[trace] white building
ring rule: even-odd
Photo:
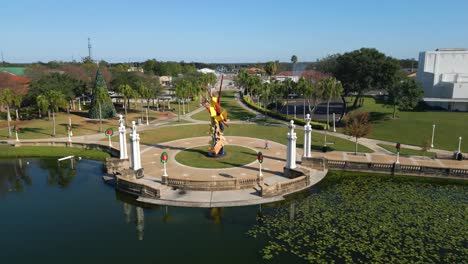
[[[217,71],[208,68],[205,68],[197,70],[198,72],[206,74],[208,73],[212,73],[215,74],[216,72]]]
[[[419,64],[416,79],[421,82],[424,90],[424,101],[433,106],[439,106],[449,110],[460,111],[468,111],[468,49],[438,49],[435,51],[420,52],[419,57]]]

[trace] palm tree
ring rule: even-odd
[[[329,108],[330,102],[332,99],[337,97],[341,95],[343,91],[343,85],[342,87],[341,82],[337,81],[334,77],[329,77],[320,81],[323,91],[323,96],[327,101],[327,127],[325,131],[324,145],[326,148],[327,133],[329,129]]]
[[[271,83],[263,83],[262,87],[263,89],[262,93],[263,97],[263,104],[265,115],[265,122],[267,119],[267,111],[268,99],[272,91],[273,84]]]
[[[149,125],[149,121],[148,112],[150,100],[155,97],[155,91],[146,86],[142,84],[141,83],[139,91],[141,97],[145,99],[147,103],[146,112],[146,124]]]
[[[292,55],[291,60],[292,66],[292,70],[295,71],[295,66],[298,60],[298,57],[296,55]]]
[[[135,92],[131,86],[127,84],[124,85],[120,85],[118,90],[119,90],[118,92],[122,94],[124,98],[123,97],[124,101],[125,121],[127,125],[128,118],[128,115],[127,108],[129,108],[129,100],[135,97]]]
[[[277,65],[276,62],[270,61],[271,62],[267,62],[265,66],[265,70],[268,75],[271,80],[271,76],[276,74],[277,69]]]
[[[94,96],[97,104],[98,104],[99,114],[100,125],[99,128],[99,132],[102,132],[102,105],[106,100],[108,95],[105,87],[101,86],[97,86],[99,87],[96,87]]]
[[[289,110],[288,108],[289,102],[289,95],[294,89],[294,87],[295,83],[290,78],[286,78],[282,83],[282,88],[283,96],[286,97],[286,116],[290,115],[289,114]]]
[[[36,97],[36,103],[38,108],[39,118],[42,118],[42,113],[48,110],[49,108],[49,103],[47,99],[44,95],[40,95]]]
[[[0,101],[7,109],[7,116],[8,130],[9,136],[7,137],[11,137],[12,136],[11,127],[11,123],[10,125],[11,120],[10,111],[10,105],[13,103],[14,99],[14,95],[11,89],[9,88],[5,88],[0,94]]]
[[[60,107],[64,107],[67,103],[65,97],[62,92],[54,90],[50,90],[46,91],[45,96],[47,99],[50,107],[52,111],[53,127],[53,131],[52,136],[56,137],[56,129],[55,112],[57,112],[58,111]]]
[[[22,101],[23,99],[21,95],[17,94],[16,93],[13,97],[13,103],[15,107],[16,119],[17,123],[20,119],[19,114],[19,108],[21,107]]]
[[[297,84],[297,88],[300,93],[302,94],[303,98],[303,118],[305,119],[306,112],[305,110],[306,100],[306,96],[310,94],[311,93],[311,89],[312,87],[310,83],[306,81],[304,77],[301,77],[298,82]]]
[[[182,100],[183,112],[184,116],[185,114],[185,107],[183,98],[184,99],[185,99],[188,93],[188,89],[190,89],[190,84],[186,79],[185,81],[184,79],[179,81],[175,84],[176,92],[176,97],[180,100]],[[180,115],[180,110],[179,112],[179,117]]]

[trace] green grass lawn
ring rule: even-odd
[[[462,140],[462,151],[468,151],[468,113],[458,112],[397,112],[397,118],[392,120],[392,109],[384,106],[373,98],[366,98],[363,107],[356,110],[370,112],[374,124],[372,132],[366,137],[413,145],[422,146],[423,142],[431,139],[432,131],[432,124],[436,125],[435,133],[434,148],[449,150],[456,150],[458,146],[458,138],[461,137],[467,140]]]
[[[185,125],[169,127],[163,127],[151,130],[142,131],[140,135],[141,143],[146,144],[154,144],[184,138],[204,136],[209,137],[209,125],[203,125],[197,124],[195,125]],[[265,139],[283,144],[287,144],[287,140],[286,136],[289,129],[285,126],[265,126],[254,124],[233,124],[225,129],[225,136],[241,136]],[[330,146],[329,150],[348,151],[354,151],[354,142],[332,136],[328,136],[327,142],[333,142],[334,144]],[[321,150],[323,143],[323,134],[312,132],[312,149],[317,150]],[[303,146],[304,132],[301,130],[296,130],[297,136],[297,147],[302,148]],[[369,153],[373,151],[359,144],[359,151]],[[116,136],[113,140],[119,140]]]
[[[222,93],[221,103],[221,107],[227,111],[228,115],[228,119],[233,121],[240,120],[244,120],[255,117],[255,114],[254,114],[240,106],[238,102],[235,99],[235,91],[227,91]],[[209,121],[210,119],[209,113],[207,111],[203,111],[192,116],[193,119],[204,121]]]
[[[16,147],[4,145],[5,146],[0,146],[0,158],[6,158],[29,157],[51,157],[58,158],[71,155],[88,159],[103,161],[111,156],[107,153],[99,150],[89,150],[81,148],[67,147],[60,147],[38,146],[22,146]]]
[[[224,168],[239,167],[250,163],[256,160],[257,156],[257,153],[251,149],[243,147],[227,145],[224,147],[226,154],[225,156],[217,158],[207,157],[208,149],[208,145],[206,146],[201,146],[184,150],[178,153],[175,157],[176,161],[182,164],[193,167],[202,168]]]
[[[65,128],[69,121],[69,117],[71,118],[73,130],[73,136],[78,136],[102,133],[108,128],[112,128],[117,132],[118,118],[113,118],[102,120],[102,127],[103,131],[99,133],[99,120],[86,118],[88,113],[83,111],[81,112],[77,111],[71,113],[70,116],[61,112],[56,114],[56,137],[66,137],[67,135]],[[21,120],[17,123],[14,119],[10,122],[12,129],[15,125],[20,126],[19,139],[29,139],[52,138],[53,122],[45,117],[44,119]],[[8,139],[8,129],[6,120],[0,120],[0,140],[11,139],[16,138],[13,132],[12,137]],[[163,118],[168,118],[166,113],[151,111],[149,113],[149,120],[151,121]],[[127,113],[129,121],[136,120],[140,117],[140,111],[133,109]],[[146,122],[145,117],[142,122]]]
[[[422,156],[436,157],[436,153],[434,152],[418,150],[403,148],[400,149],[400,154],[403,155]],[[396,149],[394,145],[379,144],[377,145],[393,153],[396,153]]]

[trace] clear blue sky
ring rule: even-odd
[[[27,62],[78,59],[87,55],[87,38],[91,37],[93,48],[93,57],[113,62],[122,61],[141,61],[150,58],[161,60],[217,62],[257,62],[271,60],[289,61],[292,54],[296,54],[300,61],[312,61],[332,53],[349,51],[363,47],[374,47],[393,57],[402,58],[417,58],[419,51],[430,50],[440,47],[468,47],[468,0],[433,1],[429,0],[374,0],[370,1],[336,0],[290,0],[286,1],[240,0],[231,1],[179,0],[121,0],[4,0],[0,5],[0,48],[7,62]]]

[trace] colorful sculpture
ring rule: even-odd
[[[207,87],[207,97],[201,95],[204,100],[202,105],[207,109],[209,113],[211,118],[210,133],[212,137],[209,150],[211,156],[219,156],[224,155],[224,146],[226,143],[224,136],[224,128],[228,126],[226,122],[228,121],[227,117],[227,113],[224,109],[223,112],[220,105],[223,79],[222,75],[218,96],[212,96],[211,92]]]

